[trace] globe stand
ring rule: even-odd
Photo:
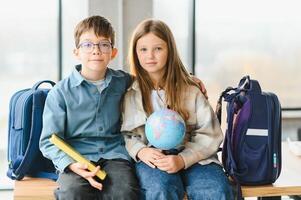
[[[184,148],[186,147],[182,146],[177,149],[163,150],[162,151],[163,154],[168,155],[177,155],[184,150]]]

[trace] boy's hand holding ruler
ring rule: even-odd
[[[88,168],[89,171],[93,171],[96,168],[94,164],[93,164],[79,153],[75,150],[68,144],[55,134],[52,134],[50,141],[60,149],[76,161],[83,164],[87,164]],[[102,180],[104,180],[106,176],[106,175],[105,171],[101,170],[99,170],[96,175],[96,176]]]

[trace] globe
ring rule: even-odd
[[[150,115],[146,122],[145,129],[146,136],[150,144],[157,148],[164,150],[168,150],[174,148],[181,143],[184,137],[185,133],[185,123],[181,116],[176,112],[172,110],[168,109],[161,109],[163,110],[156,111]]]

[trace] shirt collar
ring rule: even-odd
[[[74,87],[79,86],[82,82],[86,81],[82,76],[80,73],[82,66],[80,65],[76,65],[74,70],[73,71],[71,75],[71,86]],[[107,68],[105,76],[105,81],[106,87],[111,81],[113,76],[114,77],[122,77],[123,75],[123,74],[117,71],[113,70],[109,68]]]
[[[134,81],[131,86],[131,87],[128,88],[128,90],[132,90],[131,89],[138,91],[140,90],[139,84],[137,80],[134,80]]]
[[[71,82],[71,87],[75,87],[79,85],[85,80],[81,75],[80,73],[81,69],[81,65],[76,65],[75,68],[72,73],[70,78]]]

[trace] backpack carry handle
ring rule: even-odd
[[[238,85],[238,89],[248,89],[250,85],[250,80],[251,82],[250,77],[251,76],[247,75],[243,77],[240,81]]]
[[[50,80],[42,80],[44,81],[40,81],[35,84],[34,85],[32,88],[32,90],[37,90],[40,85],[44,83],[48,83],[51,84],[52,88],[55,84],[56,83]]]
[[[240,81],[238,85],[238,87],[234,88],[233,87],[229,87],[224,90],[219,97],[216,108],[215,113],[217,117],[220,124],[221,124],[222,106],[222,99],[223,97],[225,101],[230,102],[231,102],[234,97],[238,95],[237,94],[243,93],[245,94],[246,92],[251,93],[256,93],[261,94],[262,92],[261,88],[258,81],[254,80],[251,80],[249,75],[245,75]],[[234,93],[230,94],[231,91],[235,91]]]
[[[237,89],[241,90],[245,90],[252,93],[256,93],[261,94],[262,92],[259,82],[256,80],[251,80],[249,75],[247,75],[243,77],[240,81],[238,85]]]
[[[252,80],[251,80],[249,75],[245,75],[240,81],[238,85],[238,87],[229,87],[227,88],[220,94],[215,111],[215,113],[220,124],[223,122],[221,122],[222,110],[222,99],[223,97],[225,101],[230,102],[231,102],[233,98],[243,91],[245,91],[249,89],[250,87],[250,83],[254,81]],[[235,91],[231,94],[230,93],[231,91]]]

